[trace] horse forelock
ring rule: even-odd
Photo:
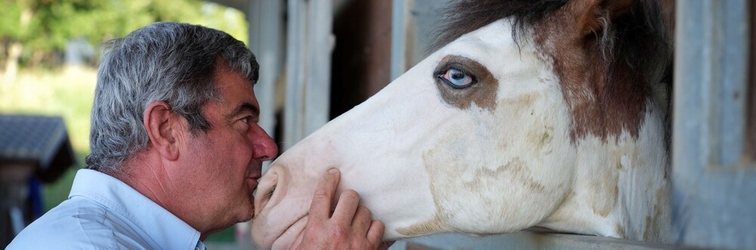
[[[568,1],[540,0],[462,0],[458,1],[452,1],[443,11],[443,20],[436,32],[435,40],[428,49],[434,51],[440,48],[465,34],[475,30],[502,18],[514,17],[513,36],[523,32],[527,26],[531,25],[541,20],[546,16],[561,8]]]
[[[574,14],[576,6],[604,8],[607,4],[599,1],[463,0],[451,4],[444,12],[446,16],[435,41],[431,49],[437,49],[465,34],[502,18],[512,18],[513,39],[518,42],[518,34],[531,33],[537,46],[553,64],[554,70],[559,78],[564,97],[572,113],[571,138],[574,142],[590,133],[601,138],[615,137],[625,130],[636,138],[647,111],[647,105],[655,100],[655,92],[666,93],[671,84],[660,82],[671,61],[670,22],[663,16],[669,14],[662,2],[650,0],[637,0],[623,13],[615,15],[607,9],[602,9],[587,18],[595,18],[602,28],[586,35],[580,33],[579,21]],[[668,103],[656,103],[665,108]],[[660,100],[668,101],[666,96]]]

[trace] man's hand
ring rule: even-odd
[[[341,195],[331,216],[331,201],[336,190],[340,175],[339,171],[335,169],[329,169],[316,188],[310,208],[308,221],[303,232],[293,244],[292,249],[373,249],[386,248],[391,244],[382,244],[382,240],[385,229],[383,223],[377,220],[372,220],[371,212],[365,207],[359,205],[359,196],[354,190],[345,190]]]

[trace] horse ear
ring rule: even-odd
[[[578,0],[572,2],[574,3],[570,8],[577,20],[577,27],[581,35],[588,35],[597,33],[602,30],[613,21],[619,19],[628,13],[637,0]]]

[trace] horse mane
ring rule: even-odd
[[[443,18],[440,25],[435,32],[436,38],[429,48],[434,51],[440,48],[465,34],[478,29],[497,20],[513,16],[514,18],[513,34],[517,34],[525,29],[526,25],[530,25],[539,21],[549,14],[559,9],[569,1],[565,0],[560,1],[548,0],[461,0],[450,2],[445,8],[441,10]]]
[[[595,94],[601,99],[608,100],[627,93],[637,94],[635,98],[652,97],[664,112],[669,108],[671,88],[672,41],[671,36],[673,26],[670,9],[673,9],[672,1],[637,0],[624,15],[616,18],[601,18],[604,28],[592,34],[583,46],[589,53],[597,55],[599,63],[607,65],[606,77],[600,79],[601,83],[591,89],[598,89]],[[518,36],[533,29],[535,33],[538,26],[549,21],[569,0],[461,0],[452,2],[442,11],[444,18],[435,33],[437,37],[430,47],[433,52],[465,34],[473,31],[502,18],[512,18],[513,24],[512,31],[515,41],[519,41]],[[576,131],[574,137],[579,137],[584,132]],[[635,115],[626,119],[637,121]],[[603,1],[600,6],[606,6]]]

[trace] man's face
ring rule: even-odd
[[[179,157],[183,159],[179,166],[187,168],[182,179],[191,182],[183,184],[186,188],[186,194],[192,197],[196,214],[202,221],[202,226],[208,228],[197,228],[204,234],[209,232],[203,230],[219,230],[238,222],[250,220],[254,214],[253,191],[257,185],[257,180],[261,174],[261,165],[263,161],[270,160],[277,155],[277,146],[264,130],[257,124],[259,115],[259,105],[253,92],[253,88],[249,81],[222,65],[215,75],[216,89],[221,94],[221,100],[209,100],[202,108],[202,112],[212,126],[206,133],[200,132],[194,135],[187,136],[183,151],[185,155]]]

